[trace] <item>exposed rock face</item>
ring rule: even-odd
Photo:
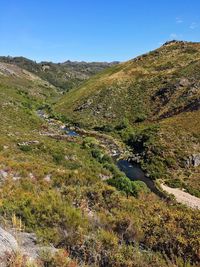
[[[19,248],[16,240],[12,235],[4,230],[0,227],[0,267],[2,267],[6,266],[6,263],[8,259],[17,252]]]
[[[6,170],[2,169],[0,169],[0,181],[2,181],[6,179],[8,175],[8,172]]]
[[[193,163],[194,167],[196,167],[200,165],[200,154],[196,154],[196,156],[194,153],[193,158]]]
[[[54,254],[57,250],[56,248],[52,247],[47,247],[41,246],[37,244],[37,239],[35,234],[33,233],[22,232],[19,232],[15,233],[17,239],[20,245],[19,252],[31,261],[33,261],[39,258],[41,253],[42,252],[44,251],[50,253],[50,254]]]
[[[190,84],[189,80],[185,78],[181,78],[179,84],[181,86],[186,87],[190,85]]]
[[[186,160],[186,164],[188,167],[192,166],[197,167],[200,165],[200,154],[193,154]]]
[[[0,267],[7,267],[10,259],[15,256],[16,253],[20,253],[22,255],[28,260],[31,262],[33,262],[38,259],[39,259],[42,252],[46,252],[51,254],[55,254],[57,251],[57,249],[53,247],[47,247],[38,245],[36,236],[34,233],[18,232],[17,232],[13,230],[8,230],[11,232],[8,232],[4,230],[0,227]]]

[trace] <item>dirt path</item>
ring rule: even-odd
[[[176,188],[172,188],[167,186],[163,184],[160,184],[161,188],[169,194],[173,194],[175,197],[177,202],[180,203],[184,204],[189,207],[192,208],[196,209],[200,209],[200,198],[193,196],[190,194],[181,190],[181,189]]]

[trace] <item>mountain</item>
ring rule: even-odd
[[[200,112],[200,43],[196,43],[180,41],[172,41],[166,43],[159,48],[129,61],[116,65],[93,77],[85,83],[69,92],[56,104],[55,108],[56,112],[62,113],[68,121],[76,122],[77,125],[106,131],[110,131],[111,134],[120,136],[126,143],[130,144],[136,157],[147,173],[153,179],[160,179],[166,182],[172,186],[179,186],[200,197],[200,148],[199,144],[200,132],[199,124]]]
[[[63,98],[57,105],[57,110],[61,111],[66,114],[70,114],[75,119],[85,122],[89,121],[91,125],[107,123],[116,123],[126,117],[132,123],[136,122],[141,119],[152,120],[168,117],[186,111],[198,110],[200,106],[199,100],[200,94],[198,89],[199,85],[200,43],[193,43],[172,41],[167,43],[160,48],[147,54],[145,54],[127,62],[119,64],[106,70],[72,91]]]
[[[67,91],[74,87],[78,86],[84,81],[88,79],[93,75],[111,66],[118,64],[118,62],[113,62],[109,63],[105,62],[90,62],[92,63],[84,62],[77,62],[67,61],[63,63],[42,62],[38,63],[29,59],[22,57],[0,57],[0,62],[2,62],[16,65],[32,73],[49,82],[56,87],[63,91]]]
[[[132,61],[114,66],[92,77],[77,89],[73,89],[64,96],[62,91],[48,80],[44,79],[34,71],[14,63],[10,64],[2,60],[0,64],[0,117],[1,121],[0,134],[0,247],[1,264],[5,262],[5,266],[55,266],[59,267],[80,266],[108,267],[117,266],[121,267],[128,266],[142,267],[199,266],[199,239],[200,211],[179,204],[171,197],[166,195],[162,198],[150,191],[142,181],[131,181],[118,168],[110,150],[116,155],[117,150],[129,153],[129,148],[133,149],[133,154],[152,179],[158,179],[162,174],[167,175],[171,172],[176,179],[176,186],[179,180],[194,190],[198,183],[198,160],[193,160],[199,149],[199,121],[198,110],[182,111],[171,114],[165,118],[153,114],[153,107],[147,117],[131,120],[132,116],[120,114],[113,119],[99,115],[98,120],[92,121],[95,117],[88,108],[75,110],[82,104],[83,95],[90,100],[95,91],[98,97],[97,87],[100,91],[103,82],[109,93],[106,97],[102,93],[102,108],[108,100],[113,115],[115,96],[110,86],[119,75],[115,73],[127,64],[136,64]],[[81,119],[84,127],[90,125],[93,131],[81,128],[77,136],[73,132],[76,128],[67,128],[73,124],[81,126]],[[123,90],[126,84],[123,76],[119,85],[121,100],[126,105]],[[138,98],[138,107],[141,106],[138,90],[134,98]],[[185,155],[193,157],[179,161]],[[172,184],[173,179],[163,178]],[[191,101],[196,97],[193,90]],[[87,109],[88,117],[84,116]],[[145,69],[145,62],[141,68]],[[122,83],[124,87],[120,89]],[[189,166],[185,167],[181,163]]]

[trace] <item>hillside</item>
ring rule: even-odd
[[[168,117],[185,111],[198,110],[200,106],[199,101],[200,94],[199,87],[200,73],[199,75],[200,43],[174,42],[167,43],[160,48],[154,51],[113,67],[98,75],[88,81],[81,86],[65,96],[57,105],[57,110],[67,114],[69,113],[74,119],[81,120],[92,125],[110,123],[117,123],[124,118],[128,119],[131,124],[138,120],[145,119],[151,120]]]
[[[200,132],[199,124],[200,112],[200,43],[196,43],[177,41],[172,41],[166,43],[161,47],[153,51],[108,69],[92,78],[79,87],[66,94],[55,106],[55,111],[64,115],[68,121],[75,123],[80,126],[107,131],[121,138],[132,147],[134,153],[137,161],[139,161],[143,168],[152,179],[160,179],[165,181],[172,186],[178,187],[182,187],[196,196],[200,196],[200,148],[199,144]]]
[[[26,239],[22,245],[32,253],[26,242],[31,238],[31,242],[38,246],[56,249],[56,254],[43,252],[39,254],[40,261],[24,263],[28,260],[24,250],[12,255],[4,254],[7,261],[7,266],[32,266],[36,267],[51,266],[61,267],[78,266],[111,266],[155,267],[180,266],[198,266],[199,260],[199,241],[198,237],[200,214],[198,210],[192,210],[169,199],[161,199],[153,193],[140,181],[130,181],[117,167],[107,152],[106,148],[100,145],[100,140],[95,135],[91,136],[80,135],[75,137],[66,134],[64,122],[57,120],[60,114],[48,116],[45,112],[51,112],[55,101],[59,102],[60,96],[60,91],[48,82],[35,74],[13,64],[4,63],[0,63],[0,116],[1,120],[0,137],[0,226],[16,235],[16,240],[23,235]],[[128,142],[125,137],[131,129],[127,126],[112,132],[116,137]],[[172,117],[170,122],[163,121],[163,129],[173,125],[177,121],[176,127],[182,127],[182,117],[176,120]],[[6,239],[2,238],[4,231],[0,228],[1,233],[0,241],[4,248],[5,243],[8,238],[16,242],[8,233]],[[150,128],[142,124],[137,130],[151,134]],[[185,132],[194,126],[190,116],[189,118],[191,125],[185,124]],[[0,257],[3,252],[0,246]]]
[[[0,62],[2,62],[16,65],[34,74],[47,81],[62,91],[67,91],[79,85],[84,81],[88,79],[95,74],[102,71],[106,68],[110,67],[110,66],[118,64],[118,62],[106,63],[108,62],[90,62],[92,63],[84,62],[77,62],[67,61],[63,63],[42,62],[38,63],[29,59],[22,57],[0,57]]]

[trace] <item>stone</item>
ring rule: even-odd
[[[186,160],[186,166],[189,167],[193,166],[196,167],[200,166],[200,154],[193,154],[189,156]]]
[[[19,248],[16,239],[10,233],[6,231],[2,228],[0,226],[0,267],[4,267],[7,266],[7,261],[13,256],[16,254]]]
[[[35,145],[39,144],[39,141],[38,140],[35,140],[31,141],[25,141],[21,143],[16,144],[19,146],[26,146],[34,144],[37,144]]]
[[[179,85],[183,87],[186,87],[190,85],[190,83],[188,79],[186,78],[181,78],[179,82]]]
[[[44,179],[46,182],[50,182],[51,180],[51,174],[47,174],[44,178]]]
[[[193,163],[194,167],[198,167],[200,164],[200,154],[194,154],[192,155],[193,157]]]
[[[9,173],[5,170],[1,169],[0,172],[0,179],[4,179],[3,180],[7,178],[8,174]]]

